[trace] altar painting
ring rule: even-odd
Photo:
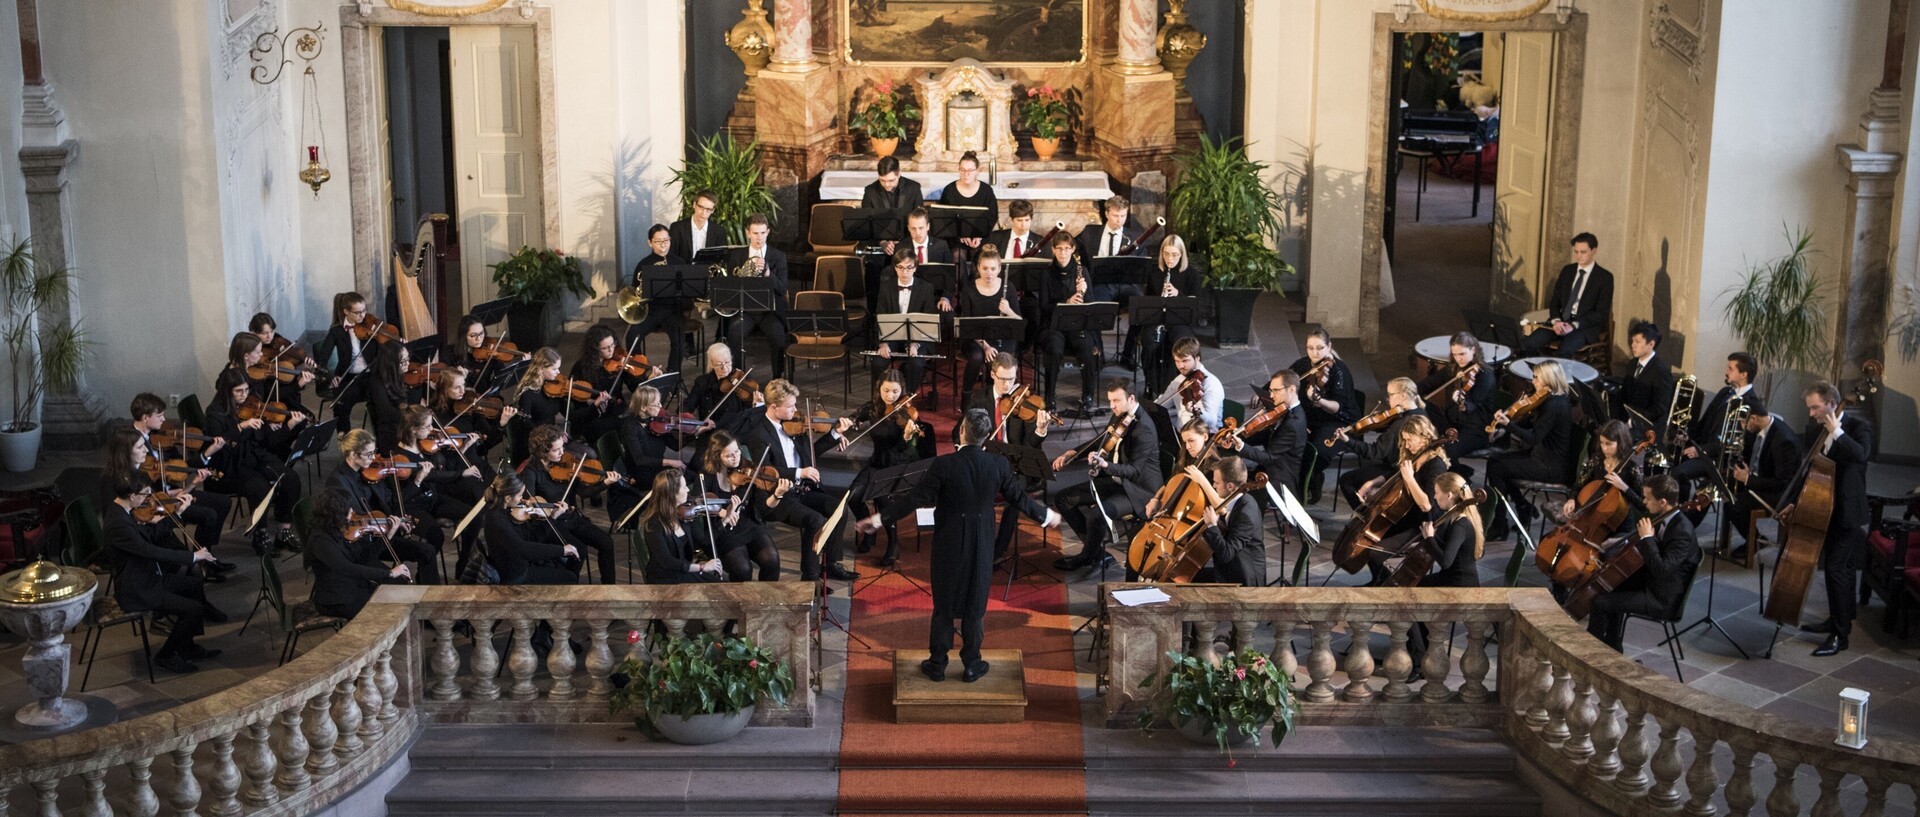
[[[990,63],[1073,63],[1083,61],[1086,41],[1085,0],[847,0],[848,58],[857,63],[945,64],[964,57]]]

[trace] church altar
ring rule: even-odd
[[[1114,195],[1107,174],[1100,171],[1050,171],[1007,170],[998,172],[992,179],[981,178],[991,183],[997,199],[1004,202],[1018,199],[1032,201],[1050,199],[1100,201]],[[860,200],[865,186],[876,179],[875,172],[869,170],[827,170],[822,177],[820,195],[822,201]],[[901,174],[919,183],[928,201],[937,200],[942,189],[957,179],[957,171],[914,171]]]

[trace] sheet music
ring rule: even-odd
[[[1165,603],[1171,600],[1170,596],[1156,586],[1144,588],[1116,590],[1112,591],[1112,598],[1124,606],[1133,607]]]

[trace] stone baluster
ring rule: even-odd
[[[1544,650],[1536,645],[1534,649],[1534,671],[1531,677],[1530,705],[1525,717],[1525,721],[1530,729],[1539,732],[1547,728],[1550,720],[1549,709],[1554,683],[1554,669]]]
[[[303,713],[301,705],[294,705],[278,714],[281,727],[276,746],[276,754],[279,761],[275,781],[276,785],[290,795],[304,790],[310,785],[311,779],[306,767],[310,750],[303,728]]]
[[[213,738],[214,754],[213,772],[209,780],[208,792],[211,800],[210,813],[216,817],[236,817],[243,812],[238,796],[241,780],[240,768],[233,759],[235,734],[219,734]]]
[[[454,643],[454,622],[449,619],[433,619],[431,625],[436,633],[429,665],[434,680],[427,694],[430,699],[438,701],[458,700],[462,693],[457,677],[459,662]]]
[[[1305,700],[1315,702],[1326,702],[1334,700],[1335,694],[1330,683],[1336,664],[1330,644],[1331,632],[1334,625],[1331,621],[1312,621],[1313,635],[1307,665],[1310,682],[1301,695]]]
[[[610,619],[592,619],[588,621],[590,642],[585,661],[587,673],[589,677],[588,701],[608,701],[613,688],[609,680],[614,663],[608,641]]]
[[[666,630],[666,637],[671,640],[677,640],[685,637],[685,633],[688,622],[688,619],[665,619],[662,620]]]
[[[538,690],[532,679],[538,667],[536,654],[531,645],[531,634],[534,628],[534,620],[525,618],[512,620],[512,632],[506,666],[512,681],[508,694],[510,699],[516,701],[531,701],[538,697]]]
[[[243,801],[255,811],[278,802],[278,793],[274,786],[274,778],[277,764],[272,744],[271,725],[271,714],[259,717],[248,725],[248,745],[243,770],[247,784],[240,796]]]
[[[384,733],[385,725],[379,717],[384,704],[376,679],[377,662],[369,659],[363,667],[356,689],[357,702],[362,715],[358,730],[359,737],[365,744],[372,744]]]
[[[338,768],[338,762],[333,751],[338,734],[331,711],[331,693],[323,690],[308,701],[305,722],[305,732],[309,749],[305,764],[310,777],[323,777]]]
[[[1292,637],[1298,623],[1291,619],[1281,618],[1274,621],[1275,644],[1272,657],[1281,675],[1291,681],[1298,666],[1298,659],[1293,650]]]
[[[1714,767],[1713,754],[1717,740],[1711,736],[1702,734],[1697,728],[1689,730],[1693,742],[1694,758],[1687,771],[1686,778],[1687,787],[1691,796],[1684,807],[1686,813],[1700,817],[1714,817],[1718,812],[1712,801],[1719,788],[1719,781]]]
[[[707,618],[702,620],[706,632],[711,635],[717,638],[725,635],[731,619],[721,618]]]
[[[473,633],[473,644],[471,652],[471,668],[474,678],[470,693],[474,699],[490,701],[499,700],[501,691],[497,679],[501,664],[499,655],[494,646],[492,635],[496,621],[490,619],[470,620]]]
[[[1439,622],[1415,624],[1428,628],[1428,648],[1422,662],[1422,672],[1426,676],[1419,694],[1423,704],[1435,705],[1447,702],[1453,694],[1447,685],[1452,666],[1450,644],[1440,644],[1433,638],[1439,629]]]
[[[399,719],[400,713],[396,703],[399,687],[399,679],[393,668],[393,654],[398,645],[390,643],[379,653],[375,678],[382,702],[379,718],[384,726],[389,726]]]
[[[130,814],[136,817],[155,817],[159,810],[159,801],[152,785],[151,772],[152,756],[134,758],[128,764],[130,780],[127,801]],[[0,798],[0,802],[4,802],[4,798]]]
[[[1503,688],[1509,692],[1505,697],[1506,708],[1510,714],[1525,723],[1535,701],[1532,677],[1537,664],[1534,658],[1535,652],[1531,641],[1516,632],[1514,646],[1510,664],[1503,664]]]
[[[1812,817],[1841,817],[1842,813],[1840,801],[1840,785],[1844,776],[1844,772],[1825,768],[1816,768],[1819,778],[1819,794],[1811,810]]]
[[[81,774],[85,788],[85,800],[81,812],[84,817],[112,817],[113,812],[105,793],[105,782],[106,768],[87,770]],[[0,796],[0,810],[5,809],[4,796]]]
[[[1567,715],[1574,702],[1573,686],[1570,671],[1565,666],[1553,665],[1552,670],[1553,681],[1546,698],[1546,709],[1550,720],[1540,734],[1551,745],[1560,746],[1570,738],[1570,730],[1567,723]]]
[[[1232,623],[1232,638],[1235,651],[1249,649],[1253,641],[1254,636],[1257,630],[1258,623],[1254,621],[1243,621],[1237,620]]]
[[[552,634],[552,646],[547,655],[547,670],[552,681],[548,694],[549,700],[563,701],[571,699],[575,693],[572,677],[577,665],[570,642],[573,625],[572,619],[548,619]]]
[[[1595,779],[1609,779],[1617,775],[1622,765],[1618,752],[1622,731],[1619,719],[1620,707],[1617,699],[1609,692],[1602,690],[1598,693],[1599,705],[1596,711],[1596,720],[1590,734],[1595,754],[1587,762],[1587,772]]]
[[[1413,692],[1406,679],[1412,668],[1412,661],[1406,645],[1410,626],[1424,626],[1423,624],[1396,621],[1389,623],[1390,645],[1383,667],[1387,682],[1382,691],[1382,697],[1388,702],[1403,703],[1413,698]]]
[[[194,751],[197,747],[197,743],[189,743],[172,751],[174,784],[168,798],[168,803],[172,808],[176,817],[197,817],[197,807],[201,799],[202,792],[201,787],[194,773]]]
[[[1678,784],[1683,770],[1677,746],[1680,728],[1677,724],[1655,723],[1660,730],[1659,741],[1651,762],[1654,783],[1648,794],[1649,801],[1657,808],[1670,811],[1681,804],[1683,799]]]
[[[62,812],[58,803],[58,787],[60,782],[57,778],[46,780],[33,780],[30,784],[35,791],[38,807],[36,811],[39,817],[62,817]]]
[[[336,686],[333,707],[333,716],[336,722],[338,737],[333,749],[334,753],[344,760],[350,760],[359,755],[365,745],[359,735],[359,729],[362,722],[362,713],[355,697],[355,681],[349,678],[341,680]]]
[[[1756,750],[1749,746],[1729,742],[1732,753],[1732,772],[1725,787],[1724,796],[1731,817],[1744,817],[1749,814],[1758,800],[1753,785],[1753,769]]]
[[[1369,646],[1372,622],[1348,621],[1350,641],[1344,667],[1349,681],[1342,691],[1342,698],[1349,702],[1368,702],[1375,694],[1368,682],[1375,666]]]
[[[1614,779],[1614,787],[1623,793],[1636,796],[1644,793],[1652,783],[1646,771],[1649,757],[1646,732],[1647,713],[1643,704],[1628,702],[1625,720],[1626,730],[1619,746],[1621,769]]]
[[[1462,656],[1461,667],[1464,679],[1460,691],[1460,697],[1463,702],[1471,704],[1481,704],[1486,702],[1490,696],[1486,681],[1492,666],[1488,654],[1488,634],[1492,625],[1483,621],[1466,622],[1467,643]],[[1506,681],[1503,677],[1501,681],[1504,690]],[[1434,677],[1430,672],[1429,679]]]
[[[1767,816],[1772,817],[1798,817],[1801,810],[1798,795],[1795,789],[1794,781],[1799,762],[1774,755],[1775,769],[1775,779],[1774,784],[1765,802]]]
[[[1592,698],[1592,684],[1582,679],[1575,682],[1573,690],[1573,701],[1567,712],[1566,724],[1569,738],[1560,746],[1562,755],[1572,761],[1582,764],[1593,755],[1594,747],[1591,738],[1591,729],[1599,714]]]
[[[1886,802],[1890,781],[1877,776],[1863,777],[1863,782],[1867,791],[1866,795],[1867,803],[1859,817],[1884,817],[1886,810]]]

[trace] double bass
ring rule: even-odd
[[[1343,530],[1333,552],[1334,563],[1347,573],[1357,573],[1368,564],[1367,551],[1379,549],[1380,543],[1408,512],[1416,508],[1400,471],[1397,467],[1366,506],[1365,513],[1355,516]],[[1416,471],[1430,459],[1441,454],[1443,446],[1457,440],[1457,429],[1448,429],[1444,435],[1437,437],[1410,458]]]
[[[1605,541],[1627,520],[1631,510],[1629,498],[1603,478],[1588,482],[1579,492],[1575,510],[1564,523],[1544,538],[1536,552],[1536,566],[1554,582],[1565,587],[1572,587],[1598,568]],[[1653,446],[1656,441],[1655,431],[1647,430],[1643,441],[1620,459],[1620,466],[1626,465],[1632,457]],[[1619,473],[1619,465],[1608,474]]]
[[[1173,476],[1156,496],[1158,511],[1136,534],[1129,547],[1129,563],[1144,581],[1186,583],[1211,562],[1214,554],[1202,534],[1205,528],[1205,510],[1211,506],[1218,514],[1235,498],[1247,493],[1265,490],[1267,474],[1258,471],[1228,496],[1219,498],[1195,468]]]

